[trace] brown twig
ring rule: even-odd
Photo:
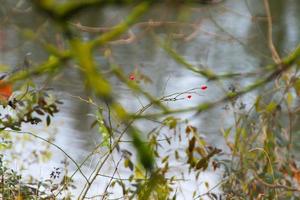
[[[296,188],[294,188],[284,185],[275,184],[271,184],[266,182],[258,176],[257,172],[253,170],[253,173],[255,177],[255,179],[265,186],[270,188],[279,189],[284,189],[288,191],[299,192],[300,192],[300,190]]]
[[[270,9],[268,0],[264,0],[264,4],[267,17],[268,25],[268,43],[272,56],[273,59],[276,64],[277,64],[281,63],[281,59],[275,47],[273,42],[272,31],[272,18]]]
[[[135,34],[131,31],[129,31],[126,38],[124,38],[109,42],[109,43],[113,45],[128,44],[132,43],[136,41],[141,38],[141,36],[145,34],[145,32],[146,32],[154,28],[157,28],[167,26],[171,26],[188,27],[192,29],[192,32],[188,34],[179,34],[173,33],[173,37],[174,37],[178,39],[182,38],[186,42],[190,41],[195,38],[200,31],[202,31],[200,28],[200,22],[196,23],[189,23],[173,21],[154,21],[150,20],[147,22],[140,22],[136,23],[131,27],[133,28],[135,27],[140,29],[144,29],[144,31],[138,34]],[[78,30],[91,33],[104,33],[110,31],[114,29],[114,27],[95,27],[82,25],[80,22],[76,22],[78,23],[69,23],[72,25],[78,29]],[[203,31],[207,34],[214,34],[209,32],[205,31]]]

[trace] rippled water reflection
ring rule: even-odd
[[[202,96],[196,96],[189,100],[170,102],[169,106],[176,108],[190,106],[221,97],[230,84],[240,87],[251,82],[251,77],[235,81],[209,82],[195,74],[185,69],[171,58],[167,54],[155,41],[159,38],[169,39],[173,33],[184,34],[188,37],[176,39],[172,41],[178,52],[192,64],[206,66],[219,73],[232,71],[244,73],[257,69],[272,61],[267,44],[265,24],[266,22],[262,1],[257,0],[251,1],[228,0],[221,3],[207,6],[195,5],[181,7],[158,5],[143,17],[142,21],[183,21],[182,25],[176,26],[168,24],[144,33],[143,37],[129,44],[112,45],[111,50],[114,61],[120,65],[128,74],[137,68],[150,77],[153,83],[140,85],[156,97],[197,87],[203,84],[208,85],[208,90],[204,91]],[[57,77],[52,84],[56,93],[65,102],[50,128],[42,127],[24,127],[24,128],[46,136],[46,131],[55,134],[55,142],[79,162],[94,148],[101,139],[96,131],[89,128],[93,117],[88,115],[94,113],[94,109],[73,96],[86,97],[90,92],[82,84],[82,79],[77,73],[65,68],[63,75]],[[37,42],[26,41],[21,35],[24,28],[39,32],[42,39],[52,42],[57,42],[59,34],[51,23],[33,11],[29,4],[24,1],[5,1],[0,6],[0,62],[15,67],[22,65],[25,55],[30,52],[30,59],[34,64],[49,57]],[[295,47],[300,37],[300,23],[298,23],[300,16],[300,5],[298,1],[272,0],[270,3],[273,16],[274,28],[274,42],[282,56]],[[224,142],[220,136],[220,128],[228,126],[232,121],[232,114],[221,107],[217,107],[192,119],[190,114],[181,114],[180,118],[189,118],[208,141],[222,148]],[[122,7],[112,7],[103,9],[101,13],[96,10],[73,21],[79,22],[83,25],[94,26],[109,26],[121,21],[130,9]],[[147,103],[142,98],[140,103],[133,94],[115,79],[111,79],[115,89],[115,94],[126,108],[132,111],[136,111],[141,107],[141,103]],[[49,163],[32,165],[25,171],[38,177],[48,178],[53,166],[62,166],[61,161],[64,156],[59,150],[53,148],[53,157]],[[107,63],[103,57],[103,48],[94,53],[98,62],[102,64],[102,68],[108,68]],[[190,199],[190,191],[197,186],[190,183],[182,183],[185,189],[183,193],[186,198]],[[208,172],[203,174],[203,178],[207,179],[212,184],[218,180],[218,175]],[[83,171],[88,172],[95,164],[96,157],[94,157],[84,166]],[[248,104],[253,101],[254,93],[244,96],[243,99],[244,103]],[[141,121],[136,125],[146,130],[151,129],[150,124],[146,124]],[[107,180],[102,179],[94,186],[95,192],[97,187],[103,188]],[[82,36],[88,40],[96,35],[84,32]],[[132,27],[133,32],[138,34],[144,29]],[[79,182],[84,182],[79,174],[75,179]],[[108,166],[102,173],[112,173]],[[16,160],[13,167],[19,168]],[[202,184],[201,190],[205,190]],[[24,2],[19,4],[14,2]],[[193,24],[193,28],[188,24]]]

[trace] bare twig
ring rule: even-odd
[[[199,199],[204,196],[207,196],[208,195],[215,189],[226,182],[228,180],[224,180],[220,182],[211,188],[206,192],[202,194],[201,194],[194,198],[194,200]]]
[[[268,42],[269,46],[272,56],[273,59],[276,64],[280,64],[281,63],[281,59],[275,47],[273,42],[272,31],[272,18],[270,9],[268,0],[264,0],[264,4],[267,16],[268,24]]]
[[[271,184],[266,182],[258,176],[257,172],[253,170],[253,174],[254,174],[256,180],[257,180],[265,186],[270,188],[277,189],[284,189],[288,191],[299,192],[300,192],[300,190],[296,188],[290,187],[285,185],[275,184]]]
[[[103,193],[104,195],[102,198],[102,200],[104,200],[105,196],[105,194],[106,194],[109,187],[111,183],[114,178],[114,176],[116,173],[118,169],[120,163],[123,158],[122,156],[117,163],[115,167],[114,171],[109,181],[109,182],[106,187]]]
[[[30,132],[16,131],[11,130],[10,132],[21,134],[27,134],[39,139],[50,144],[58,149],[66,155],[75,165],[81,174],[85,179],[88,183],[88,179],[87,178],[81,170],[79,166],[75,160],[67,153],[60,147],[54,143],[44,138]]]

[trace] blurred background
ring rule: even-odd
[[[215,82],[209,81],[185,69],[166,53],[158,43],[158,38],[171,42],[174,49],[188,61],[196,66],[205,66],[217,73],[234,72],[245,73],[257,70],[261,67],[273,62],[268,46],[265,11],[262,0],[223,0],[187,4],[167,3],[155,4],[127,33],[122,36],[123,40],[113,42],[96,50],[94,55],[104,73],[109,73],[109,64],[105,56],[119,64],[128,75],[135,72],[146,75],[139,85],[154,96],[158,97],[199,87],[204,84],[209,88],[205,91],[201,91],[190,99],[185,97],[181,100],[167,103],[171,108],[180,108],[196,105],[202,102],[218,99],[223,96],[230,87],[240,88],[250,83],[255,77],[245,77],[238,79],[219,81]],[[60,111],[54,118],[50,127],[43,124],[37,127],[26,125],[22,130],[34,132],[45,138],[49,138],[80,163],[101,141],[101,136],[95,128],[90,128],[96,108],[82,101],[78,97],[86,98],[91,94],[89,89],[82,83],[83,78],[76,70],[76,64],[69,63],[63,73],[47,84],[64,104],[60,106]],[[48,59],[49,55],[40,44],[39,40],[46,41],[63,48],[67,46],[62,35],[54,24],[35,9],[28,0],[2,0],[0,6],[0,64],[9,66],[11,70],[33,65]],[[65,155],[57,148],[49,147],[50,153],[45,151],[46,144],[33,138],[18,135],[14,138],[16,147],[13,151],[6,150],[5,155],[11,162],[12,168],[23,171],[27,178],[32,176],[41,180],[49,179],[54,168],[64,168]],[[269,0],[270,8],[273,18],[273,41],[281,56],[285,55],[297,46],[300,36],[300,4],[298,0]],[[89,40],[102,33],[99,27],[110,27],[122,21],[131,11],[132,6],[108,6],[103,8],[91,9],[73,18],[70,22],[80,37]],[[222,149],[226,148],[220,130],[227,128],[234,120],[232,112],[224,104],[195,117],[191,114],[180,114],[175,117],[188,120],[193,126],[197,127],[202,137],[209,143]],[[147,100],[129,90],[115,78],[110,78],[115,94],[124,107],[133,112],[137,111],[147,104]],[[191,199],[192,191],[196,189],[201,193],[207,190],[204,184],[190,180],[181,182],[180,199]],[[216,184],[220,178],[220,174],[208,171],[201,174],[200,179],[207,181],[212,185]],[[91,170],[96,165],[97,157],[101,155],[101,151],[89,159],[83,167],[84,173],[89,174]],[[102,176],[91,189],[89,195],[104,189],[109,179]],[[238,103],[245,104],[245,110],[255,99],[255,91],[240,98]],[[151,123],[141,120],[135,124],[145,132],[149,131],[155,126],[155,122]],[[76,174],[74,178],[77,185],[84,185],[84,179],[80,174]],[[35,38],[31,40],[26,39],[26,30],[30,30],[36,33]],[[111,174],[114,168],[107,165],[101,174]],[[126,177],[128,173],[127,169],[120,168],[121,177]],[[70,162],[67,170],[74,172],[75,166]],[[42,153],[42,161],[36,158],[34,153]],[[175,142],[166,154],[178,147]],[[174,173],[180,171],[180,167],[174,167]],[[119,196],[122,191],[115,191],[115,197]],[[80,191],[74,189],[75,198]],[[114,166],[113,161],[109,163]]]

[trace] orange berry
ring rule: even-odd
[[[5,83],[5,81],[1,80],[0,81],[0,99],[3,100],[8,100],[11,95],[13,92],[12,85]]]

